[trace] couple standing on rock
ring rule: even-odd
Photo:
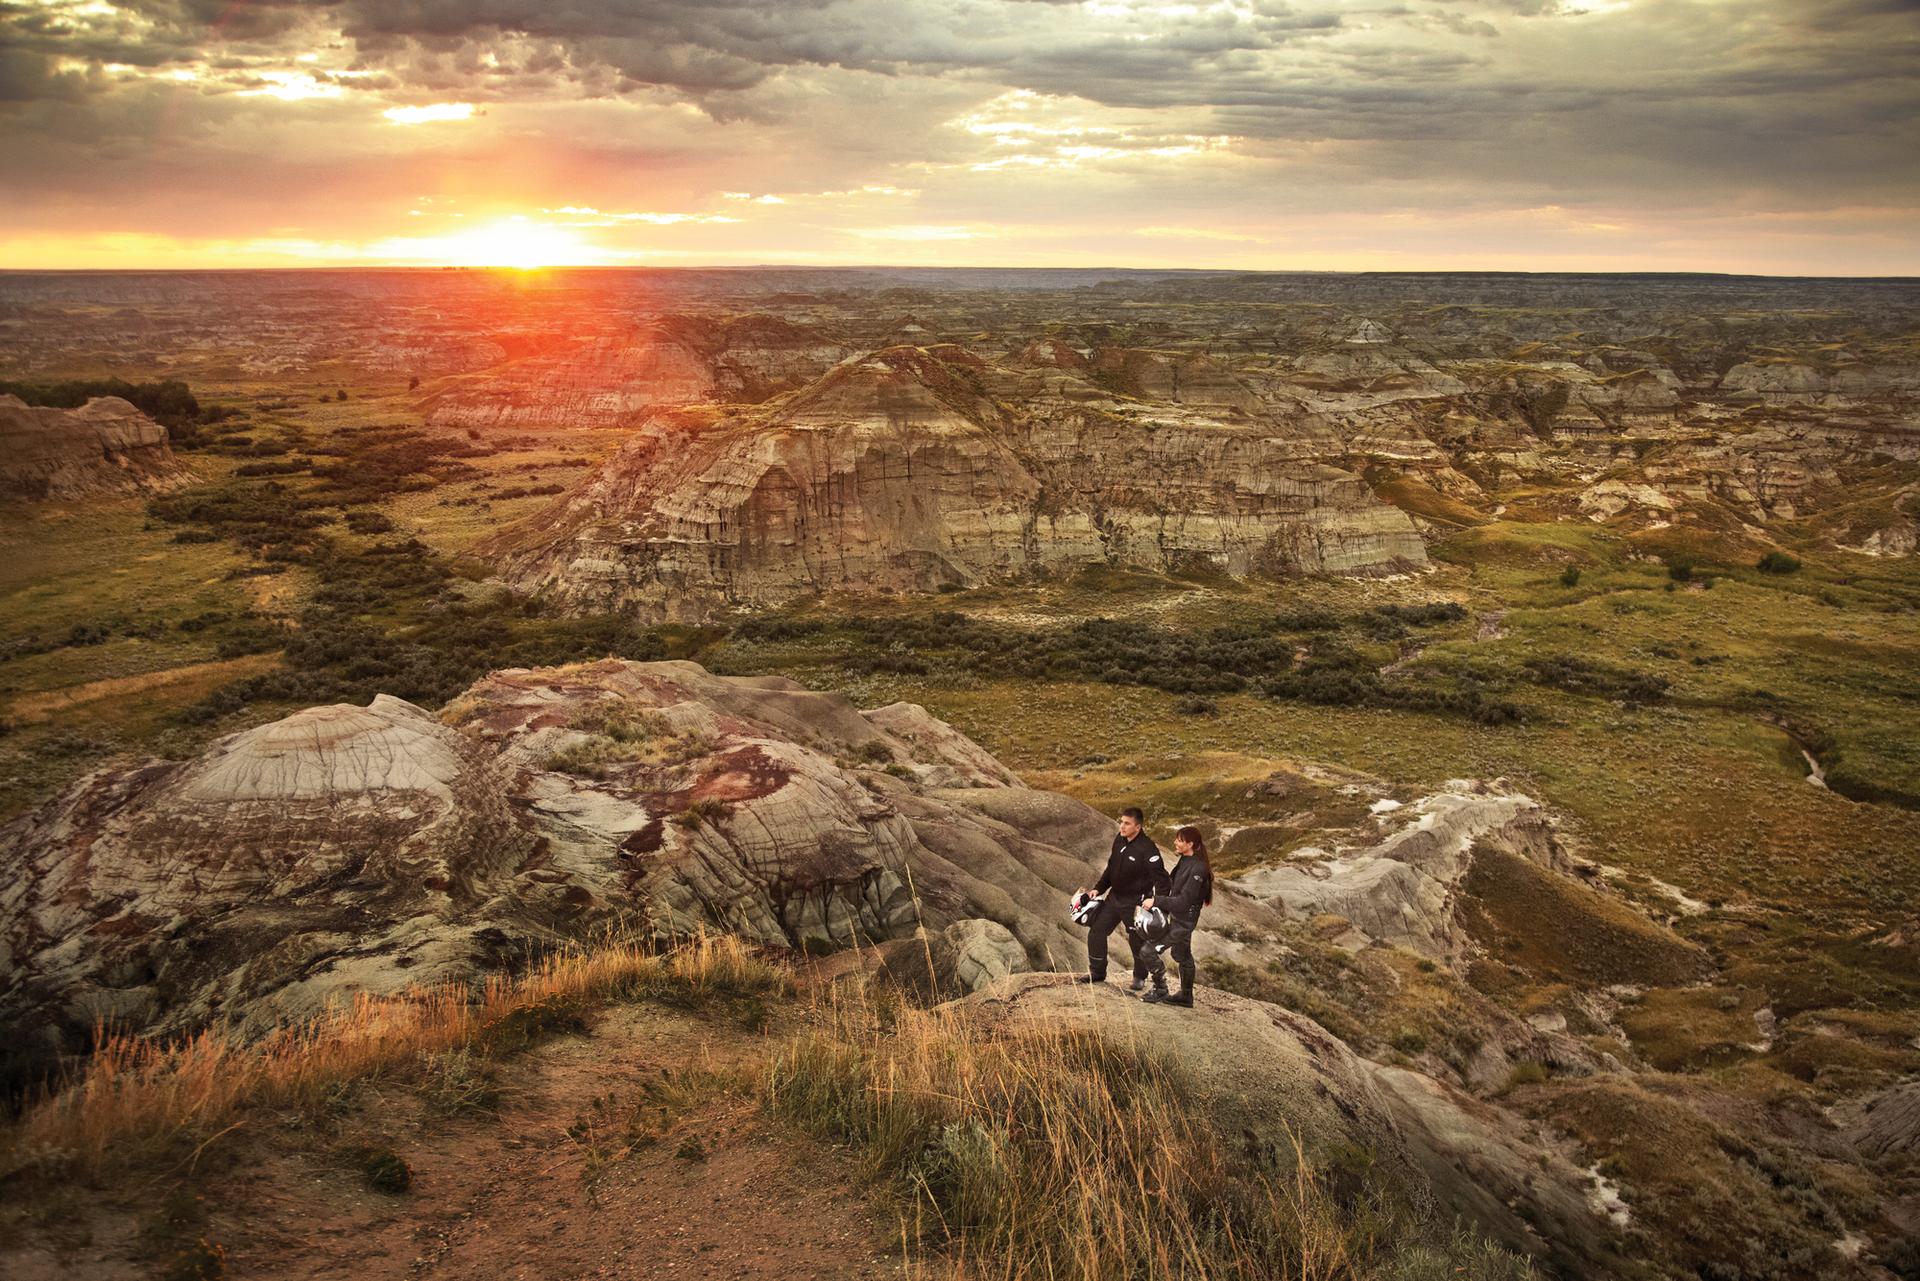
[[[1143,831],[1144,815],[1137,806],[1123,809],[1106,867],[1091,893],[1082,887],[1074,897],[1075,917],[1091,927],[1088,943],[1089,973],[1078,981],[1102,984],[1106,979],[1108,938],[1115,926],[1126,923],[1134,970],[1129,990],[1138,994],[1152,981],[1144,1001],[1192,1007],[1196,974],[1190,945],[1202,908],[1211,903],[1213,877],[1203,836],[1195,827],[1182,826],[1175,835],[1176,862],[1169,872],[1158,847]],[[1170,951],[1180,970],[1180,991],[1170,995],[1166,981],[1165,953]]]

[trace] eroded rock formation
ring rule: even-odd
[[[1204,404],[1136,400],[1054,367],[999,369],[960,349],[896,346],[844,363],[778,406],[701,426],[666,420],[649,425],[572,495],[486,547],[511,582],[581,606],[621,608],[656,617],[696,617],[726,606],[769,605],[825,589],[924,591],[1111,562],[1163,570],[1209,568],[1235,574],[1383,574],[1425,566],[1425,547],[1408,516],[1378,499],[1359,476],[1323,461],[1314,442],[1227,402],[1253,393],[1149,354],[1123,368],[1134,385],[1149,374]]]
[[[1301,919],[1325,914],[1344,918],[1353,926],[1355,947],[1376,941],[1406,947],[1436,959],[1457,960],[1469,944],[1456,919],[1459,886],[1480,850],[1491,846],[1560,873],[1572,870],[1544,809],[1531,798],[1470,780],[1455,780],[1441,791],[1408,805],[1383,801],[1375,819],[1378,830],[1331,849],[1303,848],[1279,863],[1244,874],[1228,883]]]
[[[0,496],[33,499],[81,497],[96,494],[152,492],[178,486],[186,480],[186,469],[172,454],[166,429],[120,397],[98,397],[73,410],[28,405],[18,397],[0,394]]]
[[[1027,789],[976,746],[916,707],[897,705],[864,715],[840,697],[807,692],[786,680],[721,679],[690,663],[608,663],[492,675],[464,694],[442,719],[384,695],[365,707],[316,707],[222,740],[194,761],[103,770],[0,833],[0,1012],[8,1024],[78,1046],[96,1018],[139,1029],[184,1030],[221,1017],[255,1025],[312,1012],[346,994],[470,977],[535,949],[617,923],[669,934],[716,927],[764,943],[818,950],[973,923],[939,941],[968,986],[1019,968],[1079,964],[1085,945],[1056,911],[1109,835],[1109,821],[1076,800]]]

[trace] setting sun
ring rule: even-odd
[[[480,227],[443,236],[398,239],[384,243],[378,256],[458,266],[499,267],[527,270],[557,266],[606,264],[611,258],[607,252],[590,244],[573,229],[534,221],[522,216],[514,216]]]

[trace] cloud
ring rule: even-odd
[[[963,226],[945,225],[896,225],[888,226],[853,228],[851,234],[866,239],[916,242],[972,240],[992,237],[992,231]]]
[[[472,119],[476,110],[473,104],[462,102],[449,102],[387,108],[382,114],[385,119],[394,124],[405,126]]]
[[[197,215],[236,237],[353,244],[378,239],[373,220],[405,218],[424,177],[484,214],[575,206],[665,213],[603,216],[608,234],[710,235],[713,253],[826,253],[849,240],[912,243],[899,229],[956,229],[1051,253],[1077,229],[1087,243],[1296,252],[1302,231],[1329,237],[1332,215],[1410,237],[1414,214],[1466,244],[1491,242],[1471,220],[1557,206],[1568,216],[1528,224],[1584,254],[1589,224],[1682,228],[1735,212],[1811,215],[1827,207],[1920,207],[1920,85],[1914,0],[955,0],[262,0],[0,0],[0,155],[14,186],[0,226],[86,226],[126,236]],[[1919,267],[1920,231],[1874,233],[1891,269]],[[1827,232],[1836,262],[1855,260],[1842,223]],[[1778,241],[1753,239],[1753,267],[1764,269]]]

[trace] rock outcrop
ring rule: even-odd
[[[35,499],[84,497],[99,494],[155,492],[185,484],[188,471],[172,454],[166,429],[120,397],[98,397],[73,410],[28,405],[14,395],[0,395],[0,497]]]
[[[0,831],[0,1021],[72,1047],[96,1021],[177,1033],[221,1018],[254,1027],[311,1013],[348,994],[467,978],[610,926],[664,937],[713,928],[761,943],[819,953],[859,945],[904,978],[956,994],[1023,970],[1075,969],[1085,963],[1085,933],[1067,923],[1065,901],[1105,857],[1111,821],[1075,799],[1027,787],[978,745],[913,704],[867,711],[780,678],[720,678],[689,662],[606,662],[491,674],[435,715],[385,695],[366,706],[314,707],[218,741],[195,759],[102,769]],[[1564,863],[1544,814],[1527,798],[1466,784],[1411,804],[1373,846],[1318,857],[1311,851],[1223,885],[1195,947],[1200,960],[1258,961],[1296,918],[1338,913],[1353,923],[1356,938],[1456,958],[1467,946],[1454,919],[1458,885],[1477,849],[1500,848],[1558,873]]]
[[[1125,400],[1071,374],[993,370],[960,349],[895,347],[847,362],[776,407],[702,426],[667,420],[650,424],[571,495],[482,547],[511,583],[583,608],[620,608],[651,617],[700,617],[729,606],[766,606],[827,589],[927,591],[1111,562],[1163,571],[1207,567],[1233,574],[1386,574],[1426,566],[1425,546],[1408,516],[1380,501],[1357,475],[1321,460],[1311,440],[1228,406]],[[1194,395],[1225,396],[1215,378]]]
[[[1438,960],[1458,960],[1468,943],[1456,920],[1459,887],[1481,848],[1497,848],[1556,872],[1570,871],[1570,861],[1555,839],[1552,822],[1537,801],[1496,786],[1457,779],[1438,792],[1407,805],[1384,801],[1374,820],[1377,830],[1362,842],[1326,850],[1312,846],[1295,851],[1283,862],[1246,873],[1226,882],[1298,919],[1324,915],[1343,917],[1354,928],[1356,947],[1375,942],[1404,946]]]
[[[1110,821],[1076,800],[1026,788],[976,746],[916,707],[896,705],[873,714],[783,680],[720,679],[689,663],[608,662],[570,668],[494,673],[436,717],[384,695],[365,707],[317,707],[221,740],[193,761],[105,769],[0,832],[0,1019],[16,1030],[77,1048],[98,1018],[138,1030],[183,1031],[219,1018],[253,1026],[310,1013],[348,994],[472,977],[535,950],[615,924],[666,935],[713,927],[764,943],[815,950],[910,936],[924,926],[963,987],[1017,970],[1083,964],[1084,942],[1057,910],[1108,841]]]

